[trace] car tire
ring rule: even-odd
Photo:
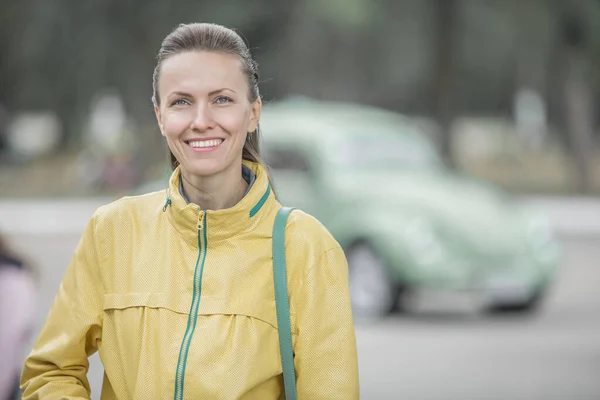
[[[348,261],[349,269],[349,275],[350,295],[354,317],[358,320],[378,319],[386,316],[394,310],[397,304],[398,294],[398,290],[390,278],[384,261],[369,244],[363,242],[353,246],[346,250],[346,257]]]
[[[526,301],[520,303],[504,304],[492,304],[490,307],[490,311],[493,313],[534,313],[540,309],[544,299],[547,290],[546,286],[542,286],[544,287],[537,288],[532,294]]]

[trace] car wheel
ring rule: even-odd
[[[397,300],[395,286],[389,277],[383,260],[376,253],[373,248],[365,243],[361,243],[352,247],[346,251],[346,255],[349,267],[349,276],[350,294],[353,312],[356,318],[361,319],[380,318],[386,316],[393,310]]]
[[[492,304],[490,307],[490,311],[497,313],[509,312],[510,313],[533,313],[540,309],[542,303],[545,297],[546,291],[546,286],[539,288],[535,290],[529,298],[525,301],[516,303],[504,304]]]

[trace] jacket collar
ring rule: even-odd
[[[252,230],[274,206],[276,201],[268,179],[267,171],[258,163],[243,161],[244,164],[254,172],[256,179],[244,197],[232,208],[217,210],[201,210],[199,206],[193,203],[188,204],[180,191],[180,184],[181,171],[179,166],[172,173],[169,183],[166,202],[163,211],[167,213],[168,219],[175,229],[183,236],[185,240],[197,245],[198,231],[198,225],[202,218],[206,219],[206,228],[207,240],[212,241],[226,239]]]

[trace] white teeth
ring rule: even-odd
[[[214,139],[212,140],[191,141],[190,140],[189,144],[191,147],[196,148],[215,147],[222,143],[223,139]]]

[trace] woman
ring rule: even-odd
[[[276,200],[259,154],[258,126],[262,105],[258,89],[258,68],[242,38],[230,29],[211,24],[180,25],[163,41],[153,79],[153,103],[160,130],[170,148],[173,171],[167,190],[123,199],[98,209],[86,228],[41,333],[25,365],[21,381],[25,399],[69,397],[88,398],[90,390],[86,375],[89,356],[98,350],[105,370],[102,399],[276,399],[282,397],[283,385],[273,283],[271,230],[280,205]],[[303,212],[294,211],[287,220],[285,248],[298,399],[358,399],[357,357],[347,281],[347,264],[341,247],[318,221]]]
[[[22,261],[11,252],[0,236],[0,367],[0,400],[16,399],[18,395],[19,373],[32,328],[35,308],[35,286],[33,276]]]

